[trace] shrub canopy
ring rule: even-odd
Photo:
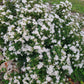
[[[77,68],[84,68],[84,35],[81,30],[82,30],[82,19],[84,18],[79,18],[79,14],[72,14],[71,11],[72,4],[71,3],[67,1],[63,2],[60,2],[60,4],[56,4],[52,6],[51,6],[47,3],[45,4],[41,1],[43,0],[13,0],[5,2],[3,6],[0,6],[0,44],[3,49],[3,55],[5,58],[4,60],[6,61],[11,60],[16,64],[19,71],[20,72],[15,72],[15,70],[12,74],[10,67],[4,75],[4,79],[7,80],[8,80],[9,84],[62,84],[67,80],[67,76],[71,76],[71,75],[75,70]],[[8,72],[11,72],[9,75]]]

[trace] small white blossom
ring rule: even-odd
[[[47,76],[46,79],[47,82],[50,82],[52,80],[51,77]]]
[[[39,69],[41,69],[42,68],[44,64],[41,62],[37,65],[38,70]]]

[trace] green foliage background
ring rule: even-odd
[[[1,4],[2,0],[0,0],[0,2]]]
[[[72,11],[82,13],[84,13],[84,1],[82,0],[67,0],[70,1],[72,3],[73,7],[72,6]],[[52,4],[56,3],[60,3],[60,1],[67,1],[65,0],[44,0],[44,2],[48,2]]]

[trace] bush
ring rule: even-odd
[[[66,80],[67,82],[67,76],[70,77],[70,76],[73,78],[72,76],[74,72],[75,72],[77,68],[83,70],[84,68],[84,36],[81,30],[82,30],[83,23],[82,19],[84,18],[79,18],[79,14],[72,14],[71,11],[72,4],[69,2],[67,1],[59,3],[61,4],[57,4],[53,5],[50,9],[49,3],[43,4],[42,0],[13,0],[5,2],[4,1],[4,5],[0,7],[0,44],[3,49],[3,55],[5,58],[4,60],[6,61],[11,60],[16,64],[19,71],[20,72],[12,72],[11,71],[10,68],[4,75],[4,79],[7,80],[7,83],[12,84],[63,84]],[[12,73],[8,74],[7,72],[11,72]]]

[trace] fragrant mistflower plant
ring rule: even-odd
[[[77,14],[72,14],[70,10],[71,10],[72,4],[69,2],[67,1],[59,3],[61,4],[56,4],[51,7],[50,6],[48,3],[44,4],[43,4],[42,0],[9,0],[6,2],[5,0],[4,5],[0,6],[0,44],[3,50],[4,61],[7,61],[12,60],[16,66],[15,68],[19,70],[7,70],[4,75],[4,79],[8,81],[8,84],[62,84],[67,80],[67,76],[70,77],[77,67],[82,68],[84,68],[84,34],[80,31],[82,31],[82,19],[78,17],[80,16]]]

